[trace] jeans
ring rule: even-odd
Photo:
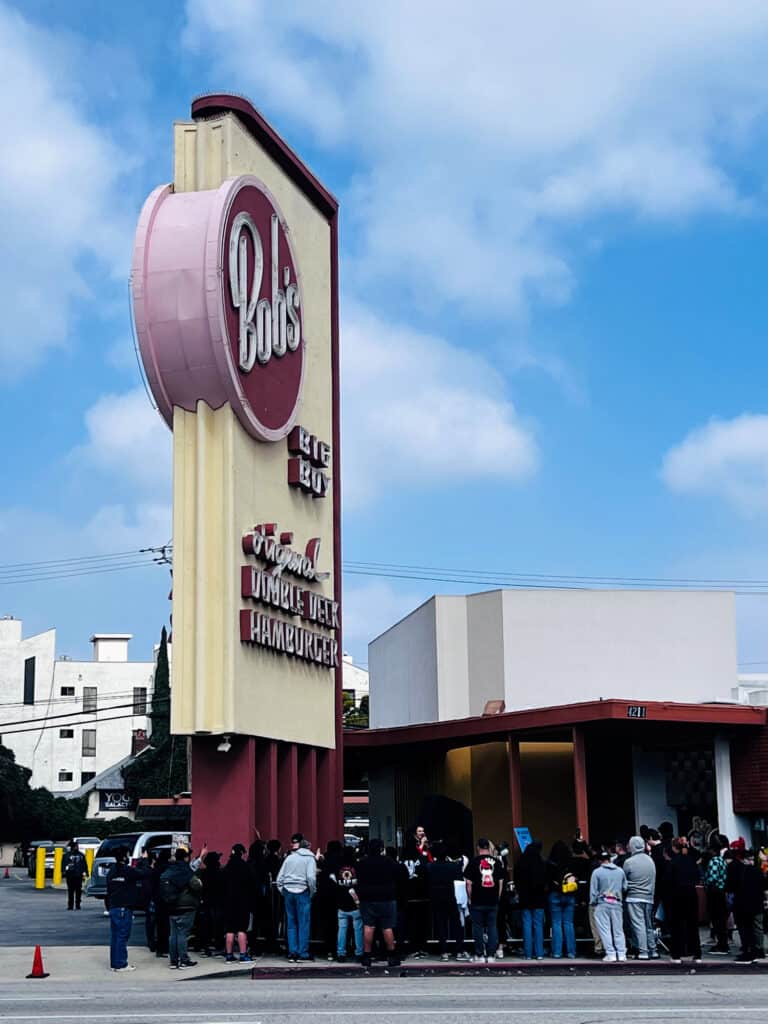
[[[68,894],[68,909],[80,909],[81,905],[83,876],[71,877],[66,878]]]
[[[614,903],[601,902],[597,904],[595,911],[595,920],[604,949],[605,955],[614,959],[626,959],[626,941],[623,928],[623,913],[622,904],[618,902]]]
[[[498,945],[497,920],[498,905],[489,906],[472,904],[470,908],[474,944],[475,948],[475,955],[481,957],[485,956],[490,957],[494,956]]]
[[[737,926],[742,947],[741,952],[743,956],[764,956],[763,911],[755,915],[748,913],[735,913],[735,922]]]
[[[456,942],[455,950],[457,954],[464,952],[464,933],[461,923],[458,907],[455,900],[435,900],[432,905],[434,933],[438,943],[438,950],[441,955],[446,954],[448,950],[447,939],[452,938]]]
[[[189,959],[187,946],[188,938],[194,922],[196,914],[196,910],[189,910],[182,913],[171,913],[170,921],[169,960],[172,965]]]
[[[644,956],[656,954],[656,938],[653,920],[653,904],[648,902],[626,903],[626,908],[629,920],[629,924],[633,941],[639,953]]]
[[[564,937],[566,955],[571,958],[575,957],[576,949],[574,919],[575,896],[571,894],[553,893],[549,893],[549,904],[552,934],[551,941],[551,953],[554,958],[562,957]]]
[[[542,958],[544,953],[543,945],[544,909],[522,909],[523,953],[525,959]]]
[[[359,908],[352,911],[338,910],[337,953],[338,957],[346,956],[348,930],[350,921],[354,929],[355,955],[360,958],[363,954],[363,926],[361,914]]]
[[[728,917],[728,910],[725,891],[717,888],[708,888],[706,892],[708,911],[717,949],[723,951],[727,951],[729,947],[727,923]]]
[[[283,890],[287,923],[287,934],[288,954],[308,959],[309,951],[311,896],[308,889],[298,894]]]
[[[698,900],[696,889],[692,886],[672,890],[669,909],[671,918],[670,925],[671,936],[669,949],[672,959],[681,959],[684,954],[697,959],[701,959],[701,950],[698,919]]]
[[[110,921],[110,967],[115,968],[124,968],[128,964],[127,945],[131,932],[133,916],[133,908],[117,907],[109,909]]]

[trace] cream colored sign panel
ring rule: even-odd
[[[332,663],[340,657],[334,620],[334,498],[333,494],[334,452],[328,450],[333,436],[331,281],[330,225],[231,113],[213,120],[175,125],[174,194],[219,189],[227,179],[249,174],[262,183],[284,219],[286,239],[299,282],[303,333],[303,381],[294,423],[305,429],[300,441],[316,445],[308,457],[285,437],[275,441],[255,440],[228,402],[213,410],[201,401],[194,412],[174,404],[174,559],[173,614],[174,668],[171,728],[174,733],[241,733],[328,747],[334,747],[335,672]],[[241,314],[241,355],[257,365],[271,336],[273,361],[280,353],[279,308],[273,321],[257,307],[251,322]],[[230,264],[232,294],[248,304],[248,288],[239,288],[243,244],[237,235]],[[253,628],[250,643],[241,639],[244,611]],[[290,324],[285,317],[281,329],[291,342]],[[290,459],[297,487],[288,485]],[[286,266],[286,293],[293,280]],[[265,578],[276,574],[282,585]]]

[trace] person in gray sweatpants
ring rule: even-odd
[[[628,845],[629,856],[622,866],[627,879],[626,905],[632,940],[638,951],[638,960],[658,959],[655,930],[653,924],[653,906],[656,876],[656,867],[652,859],[645,851],[645,841],[639,836],[632,836]]]
[[[595,906],[595,920],[605,951],[604,962],[626,961],[626,942],[623,929],[623,900],[627,885],[627,880],[623,870],[611,862],[610,852],[602,851],[600,865],[592,874],[590,885],[590,905]]]

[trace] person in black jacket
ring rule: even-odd
[[[68,903],[67,910],[81,910],[81,904],[83,880],[88,872],[86,860],[78,845],[77,841],[73,839],[69,845],[68,850],[63,859],[63,871],[67,886],[68,894]]]
[[[151,869],[150,884],[151,898],[154,909],[154,930],[155,952],[157,958],[167,957],[169,949],[170,927],[169,909],[160,892],[160,879],[170,863],[170,849],[161,849],[157,855],[157,859]]]
[[[360,964],[365,968],[370,968],[372,945],[376,928],[380,927],[388,953],[389,966],[399,966],[400,962],[395,949],[394,929],[397,918],[397,888],[403,867],[384,854],[384,845],[380,839],[374,838],[369,843],[368,854],[359,861],[357,866],[358,888],[364,931],[364,953]]]
[[[736,963],[754,963],[764,958],[764,941],[763,926],[764,904],[768,878],[755,863],[754,850],[745,850],[740,857],[734,858],[734,863],[739,865],[731,874],[730,885],[732,886],[734,919],[739,932],[742,948]]]
[[[470,959],[464,948],[464,932],[461,926],[458,906],[456,900],[455,883],[463,880],[462,862],[452,862],[447,859],[447,849],[444,843],[436,841],[431,850],[433,861],[426,864],[426,874],[427,890],[432,912],[435,935],[438,941],[438,951],[443,962],[449,960],[447,941],[449,937],[455,939],[456,951],[456,959],[461,961]]]
[[[526,848],[514,869],[514,882],[522,914],[523,936],[523,954],[525,959],[542,960],[544,955],[543,940],[544,919],[547,900],[547,872],[542,856],[542,843],[533,840]]]
[[[136,900],[136,889],[139,878],[138,872],[128,865],[128,852],[123,847],[115,851],[115,862],[108,871],[106,882],[107,893],[105,902],[109,913],[111,938],[110,945],[110,966],[113,971],[133,971],[136,967],[128,964],[127,945],[131,932],[134,908]]]
[[[665,891],[668,895],[671,924],[670,951],[672,962],[681,963],[683,955],[688,955],[697,963],[701,962],[701,950],[698,919],[699,915],[696,887],[701,880],[695,851],[691,850],[686,837],[678,837],[672,841],[672,856],[668,864]]]
[[[551,954],[553,958],[562,958],[564,947],[567,958],[574,958],[576,954],[574,919],[576,896],[579,887],[571,868],[572,854],[570,847],[564,840],[558,840],[553,846],[546,864],[548,896],[551,924]],[[572,891],[565,891],[569,886],[573,886]]]
[[[235,935],[237,936],[240,962],[250,962],[252,958],[247,954],[247,934],[251,906],[253,901],[251,890],[251,875],[244,859],[245,847],[237,842],[232,848],[230,857],[222,872],[222,891],[224,915],[226,954],[226,962],[233,962],[235,958],[233,950]]]
[[[197,962],[190,959],[188,952],[188,938],[196,917],[202,890],[202,880],[192,869],[189,863],[189,850],[180,846],[176,851],[174,860],[163,873],[160,880],[160,893],[168,906],[170,923],[169,966],[173,969],[182,969],[196,966]]]

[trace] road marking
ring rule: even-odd
[[[437,1009],[412,1008],[399,1010],[388,1009],[318,1010],[275,1009],[266,1011],[263,1016],[276,1017],[288,1017],[381,1016],[446,1016],[464,1014],[475,1016],[497,1016],[528,1015],[532,1016],[565,1015],[583,1018],[587,1016],[605,1016],[615,1020],[616,1008],[599,1007],[557,1008],[510,1008],[488,1009],[444,1007]],[[147,1016],[144,1010],[129,1014],[100,1013],[96,1014],[16,1015],[4,1014],[0,1017],[1,1021],[114,1020],[126,1019],[131,1020]],[[700,1012],[711,1007],[704,1003],[690,1006],[680,1005],[666,1007],[644,1008],[637,1015],[643,1017]],[[216,1024],[209,1017],[209,1012],[152,1012],[152,1020],[201,1018],[204,1024]],[[717,1006],[716,1015],[768,1013],[768,1005],[762,1006]],[[237,1018],[240,1024],[251,1024],[241,1019],[253,1016],[251,1011],[229,1013],[227,1020],[217,1024],[228,1024],[232,1018]]]

